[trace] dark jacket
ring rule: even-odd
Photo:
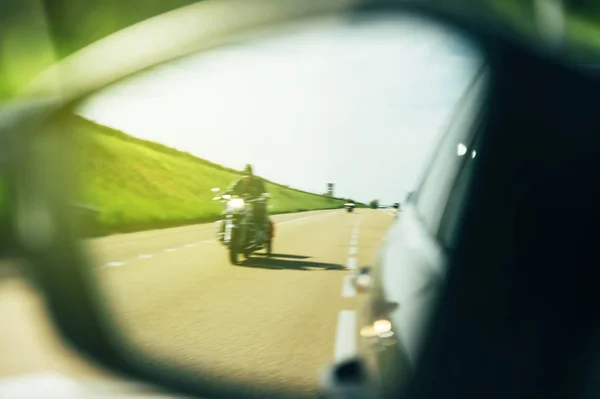
[[[262,180],[257,177],[253,177],[248,183],[242,178],[234,182],[227,191],[228,193],[235,194],[239,196],[243,196],[245,194],[249,195],[252,199],[259,197],[262,194],[267,192],[264,184]]]

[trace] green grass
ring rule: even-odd
[[[95,227],[86,226],[87,234],[94,235],[170,227],[218,220],[222,208],[220,202],[211,200],[214,195],[210,190],[215,187],[226,188],[239,176],[238,172],[168,147],[155,143],[138,139],[121,132],[99,125],[85,119],[77,117],[74,124],[77,134],[76,149],[79,162],[78,171],[82,180],[82,196],[81,201],[100,210],[95,221]],[[267,189],[272,196],[270,213],[274,214],[323,209],[341,208],[345,201],[286,187],[266,180]]]

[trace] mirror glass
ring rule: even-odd
[[[82,189],[80,205],[92,208],[95,223],[86,223],[84,242],[93,256],[97,274],[107,305],[130,345],[154,361],[227,384],[310,396],[316,393],[319,372],[330,362],[357,351],[357,328],[340,314],[357,309],[364,297],[347,286],[353,270],[372,265],[385,233],[403,218],[395,210],[415,188],[430,155],[484,59],[472,41],[442,26],[411,16],[370,15],[327,18],[283,26],[257,37],[229,40],[221,46],[157,66],[102,90],[79,103],[72,116],[79,133]]]

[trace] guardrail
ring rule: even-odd
[[[96,214],[100,212],[100,209],[92,206],[79,203],[72,203],[71,205],[76,208],[79,209],[83,210]]]
[[[107,230],[99,224],[98,216],[100,213],[101,209],[93,206],[81,203],[70,203],[71,206],[75,214],[79,232],[83,237],[88,238],[100,235],[107,233]]]

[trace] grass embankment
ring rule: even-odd
[[[100,209],[93,226],[87,225],[85,234],[96,235],[171,227],[217,220],[222,210],[220,202],[211,200],[214,196],[210,189],[215,187],[226,188],[239,176],[238,172],[168,147],[156,143],[138,139],[121,132],[94,123],[78,116],[74,122],[77,133],[77,154],[81,164],[79,168],[83,182],[82,202]],[[341,208],[345,201],[290,188],[265,180],[267,189],[272,196],[270,214]]]

